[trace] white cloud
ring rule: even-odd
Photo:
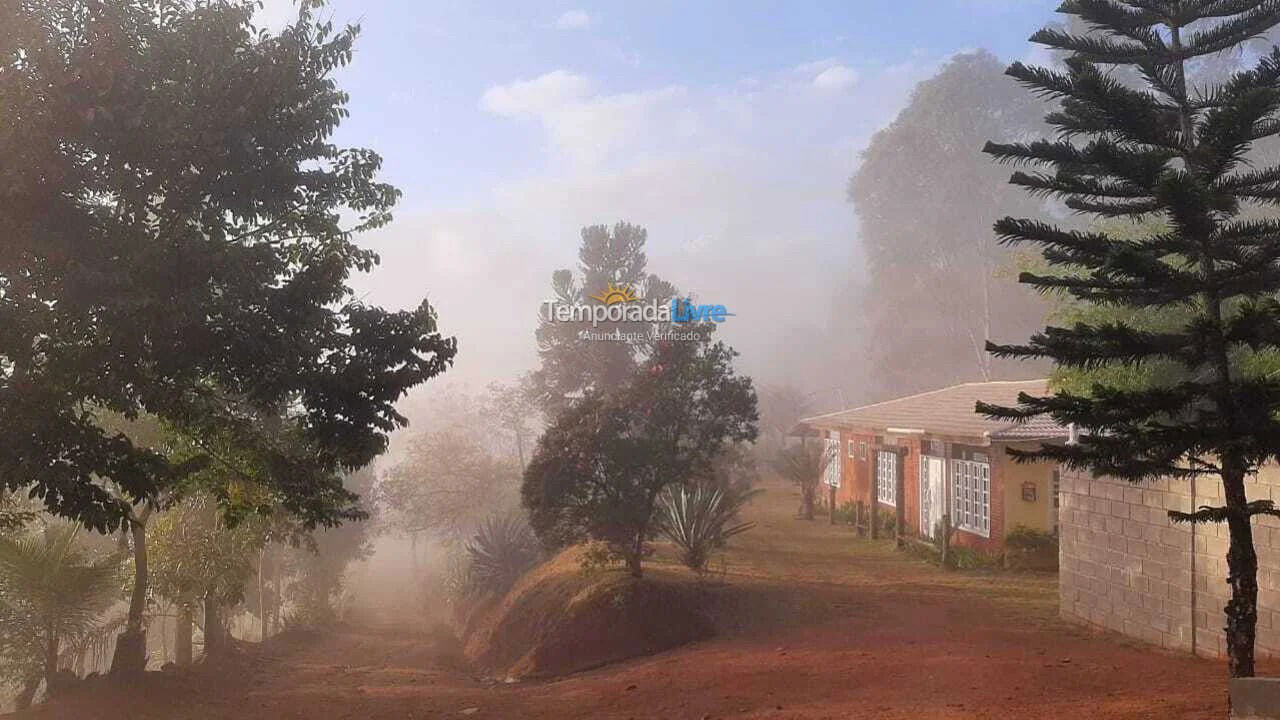
[[[482,94],[480,106],[487,111],[503,116],[542,115],[573,102],[587,95],[590,89],[590,83],[585,77],[563,70],[554,70],[531,80],[523,80],[504,85],[491,87]]]
[[[557,18],[555,25],[558,29],[565,30],[573,30],[589,28],[593,24],[594,20],[586,11],[579,9],[573,9],[565,12]]]
[[[759,74],[750,81],[706,88],[666,85],[606,92],[587,76],[563,69],[487,89],[478,105],[495,116],[538,123],[544,144],[545,166],[534,171],[516,168],[474,207],[428,212],[402,208],[394,224],[370,237],[385,263],[373,276],[357,280],[371,302],[393,306],[413,305],[426,292],[440,311],[442,329],[459,335],[460,355],[451,377],[473,382],[512,376],[537,362],[533,334],[538,304],[548,296],[551,271],[575,264],[581,226],[625,220],[648,228],[650,269],[709,302],[724,304],[738,315],[721,329],[724,338],[742,352],[743,371],[762,376],[818,377],[816,369],[796,364],[821,360],[822,353],[796,353],[778,338],[819,336],[832,310],[832,291],[847,281],[850,264],[857,261],[856,223],[843,189],[868,138],[899,111],[914,84],[937,68],[938,59],[917,58],[908,63],[865,70],[856,82],[838,82],[843,92],[813,92],[816,78],[843,65],[833,60]]]
[[[823,70],[814,77],[812,83],[817,89],[832,91],[841,91],[853,86],[859,79],[858,73],[853,69],[843,65],[834,65]]]

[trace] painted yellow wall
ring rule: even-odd
[[[1017,464],[1004,451],[1003,447],[993,447],[993,456],[1004,485],[1005,533],[1020,525],[1047,532],[1051,531],[1050,516],[1052,501],[1052,474],[1056,465],[1052,463]],[[1028,482],[1036,483],[1036,501],[1030,503],[1022,498],[1022,485]]]

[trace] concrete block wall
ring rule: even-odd
[[[1063,468],[1061,473],[1060,538],[1060,607],[1063,617],[1125,634],[1163,647],[1218,658],[1225,654],[1223,609],[1228,597],[1226,554],[1228,543],[1226,525],[1173,525],[1167,514],[1169,510],[1190,511],[1193,506],[1222,504],[1221,484],[1209,476],[1192,481],[1167,479],[1136,485],[1110,478],[1099,478]],[[1259,557],[1259,614],[1257,646],[1259,657],[1280,657],[1280,518],[1260,517],[1254,519],[1254,535]],[[1280,499],[1280,469],[1267,468],[1247,484],[1249,500]]]

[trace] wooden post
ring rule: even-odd
[[[905,534],[905,497],[904,493],[905,483],[905,454],[900,450],[895,456],[896,472],[895,503],[896,511],[895,530],[894,535],[898,548],[903,547]]]
[[[833,485],[829,485],[829,517],[831,525],[836,525],[835,516],[837,488]]]
[[[879,450],[873,450],[872,460],[870,464],[871,470],[868,486],[869,492],[869,499],[868,504],[870,535],[871,539],[878,539],[878,516],[877,493],[879,454]]]
[[[942,535],[941,554],[941,566],[945,569],[949,567],[950,560],[949,556],[950,552],[951,526],[949,513],[943,513],[941,520],[942,525],[941,530]]]

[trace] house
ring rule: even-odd
[[[1047,394],[1046,380],[1026,381],[969,383],[806,419],[801,423],[820,432],[835,463],[829,463],[828,483],[836,486],[836,504],[861,501],[892,512],[900,511],[904,532],[932,538],[947,512],[954,527],[953,545],[995,553],[1003,552],[1005,535],[1017,525],[1052,533],[1058,528],[1057,465],[1052,463],[1017,464],[1005,453],[1008,448],[1034,449],[1046,441],[1066,441],[1068,430],[1046,419],[1020,424],[990,420],[974,412],[977,401],[1014,406],[1020,393]]]

